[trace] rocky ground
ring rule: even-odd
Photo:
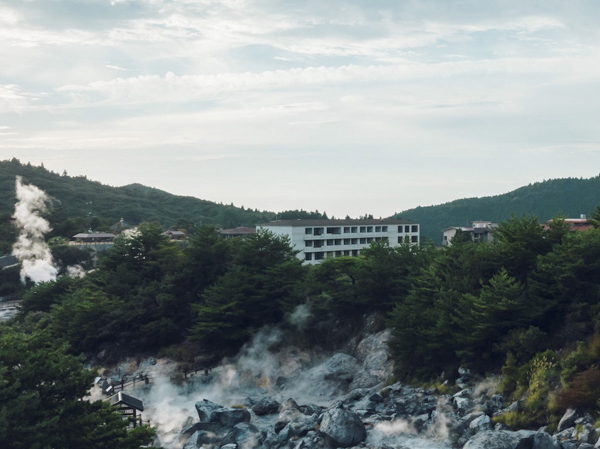
[[[142,372],[155,380],[149,385],[140,384],[131,394],[144,400],[147,408],[146,416],[158,430],[160,440],[156,444],[169,448],[274,449],[395,448],[448,449],[583,449],[600,448],[593,417],[569,410],[560,422],[557,432],[551,435],[545,429],[512,431],[501,424],[494,424],[493,417],[519,407],[519,403],[505,404],[504,398],[494,392],[495,379],[472,379],[467,370],[460,370],[460,377],[456,383],[459,391],[452,395],[440,393],[437,389],[413,387],[398,382],[388,386],[383,383],[391,376],[392,365],[387,355],[388,333],[384,331],[364,338],[348,353],[337,353],[323,360],[315,360],[312,354],[297,352],[266,354],[264,341],[246,350],[235,363],[192,376],[177,386],[170,382],[160,382],[175,365],[160,361],[146,360],[138,365],[131,362],[118,367],[119,373],[128,372],[130,376],[139,376]]]

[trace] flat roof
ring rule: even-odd
[[[130,407],[136,408],[137,410],[144,411],[143,402],[140,400],[124,393],[120,392],[110,398],[110,404],[114,406],[115,405],[124,404]]]
[[[265,223],[260,225],[264,227],[269,226],[321,226],[325,227],[338,226],[365,225],[393,225],[418,224],[410,221],[398,219],[333,219],[329,220],[321,219],[299,219],[297,220],[282,220]]]
[[[110,233],[80,233],[75,235],[74,234],[73,238],[114,238],[115,236],[114,234]]]
[[[238,227],[236,228],[221,230],[220,232],[221,234],[230,235],[241,235],[257,233],[255,228],[245,227]]]

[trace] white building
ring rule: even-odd
[[[442,246],[451,246],[452,239],[456,234],[458,230],[468,233],[470,239],[477,243],[489,242],[493,241],[493,229],[498,228],[498,223],[489,221],[474,221],[472,227],[450,227],[443,230],[443,239]]]
[[[345,219],[343,220],[285,220],[270,222],[259,226],[262,228],[268,230],[277,235],[285,235],[289,237],[292,245],[299,252],[297,257],[309,264],[316,264],[328,257],[351,256],[357,256],[361,249],[368,247],[374,241],[387,241],[391,247],[400,245],[407,239],[412,244],[420,244],[420,228],[418,224],[398,219]]]

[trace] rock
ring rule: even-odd
[[[325,367],[324,379],[329,380],[351,382],[354,377],[360,368],[356,359],[348,354],[341,353],[337,353],[330,358],[325,364],[324,369]]]
[[[529,449],[532,447],[533,439],[535,432],[531,431],[520,431],[516,432],[504,431],[484,431],[477,434],[468,440],[463,449]]]
[[[591,444],[587,443],[583,443],[579,445],[578,449],[593,449],[594,446]]]
[[[503,396],[499,394],[494,394],[487,402],[486,406],[487,404],[488,413],[493,415],[495,413],[501,410],[503,406],[504,403]]]
[[[571,441],[564,441],[560,443],[561,447],[561,449],[577,449],[577,444]]]
[[[484,413],[480,411],[475,411],[467,414],[458,421],[455,426],[456,430],[461,431],[463,431],[469,427],[472,421],[484,415]]]
[[[308,432],[314,430],[317,423],[317,415],[315,415],[299,420],[288,423],[278,434],[278,440],[282,443],[287,442],[290,438],[295,437],[301,437],[305,436]]]
[[[340,408],[337,408],[326,411],[323,417],[319,431],[326,436],[338,447],[346,448],[354,446],[365,440],[366,436],[366,430],[364,425],[358,416],[353,412]]]
[[[261,440],[261,434],[257,427],[248,422],[241,422],[232,427],[230,431],[227,435],[224,440],[229,444],[235,443],[238,448],[251,449],[260,447],[262,443]]]
[[[560,443],[554,438],[546,432],[542,432],[538,431],[534,436],[533,444],[532,449],[560,449]]]
[[[256,415],[261,416],[278,413],[281,405],[280,403],[273,399],[268,397],[265,397],[252,406],[252,410]]]
[[[221,448],[219,449],[236,449],[237,447],[238,446],[234,443],[230,443],[232,444],[228,444],[221,446]]]
[[[597,438],[596,437],[595,430],[591,424],[584,424],[581,430],[577,432],[575,437],[579,441],[583,443],[588,443],[592,444],[596,442]]]
[[[195,403],[195,407],[197,411],[199,418],[200,422],[214,422],[213,418],[215,411],[223,408],[224,407],[208,400],[204,399]]]
[[[196,449],[201,447],[205,444],[210,445],[220,444],[221,441],[226,437],[227,433],[227,429],[220,428],[217,432],[210,431],[204,430],[199,430],[193,433],[186,443],[183,447],[183,449]]]
[[[232,427],[238,423],[250,421],[250,412],[244,408],[226,408],[205,399],[196,403],[195,405],[201,423],[218,423],[222,426],[227,427]]]
[[[568,408],[559,422],[557,429],[559,433],[560,432],[567,428],[572,427],[575,423],[576,418],[577,420],[577,413],[576,409],[570,408]]]
[[[469,424],[469,430],[474,434],[480,433],[479,432],[491,430],[492,426],[490,417],[486,415],[482,415],[475,419]]]
[[[380,403],[384,401],[384,400],[381,394],[377,393],[375,393],[369,397],[369,400],[373,402]]]
[[[467,413],[472,409],[472,403],[470,399],[461,397],[459,397],[454,399],[454,406],[459,416],[463,416]]]
[[[221,428],[220,424],[216,423],[197,422],[187,426],[183,427],[179,435],[179,441],[184,441],[191,437],[195,433],[199,431],[206,431],[210,432],[217,433]]]
[[[281,413],[287,410],[300,410],[299,406],[294,399],[290,398],[285,401],[281,403],[279,411]]]
[[[249,422],[251,418],[250,412],[244,408],[223,408],[214,412],[214,420],[220,424],[225,427],[232,427],[240,423]]]
[[[554,438],[555,437],[560,441],[571,439],[575,431],[575,427],[570,427],[554,434]]]

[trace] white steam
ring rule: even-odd
[[[82,278],[86,276],[86,272],[84,268],[80,265],[71,265],[73,266],[68,266],[66,269],[66,273],[69,277],[74,278]]]
[[[18,258],[21,263],[21,281],[24,282],[27,277],[35,283],[52,281],[56,279],[58,271],[54,263],[51,252],[44,240],[44,234],[50,231],[50,227],[48,221],[41,217],[40,213],[46,210],[45,202],[47,198],[45,192],[32,185],[24,185],[20,176],[16,177],[16,195],[18,200],[13,216],[16,226],[19,230],[19,237],[13,247],[12,254]]]

